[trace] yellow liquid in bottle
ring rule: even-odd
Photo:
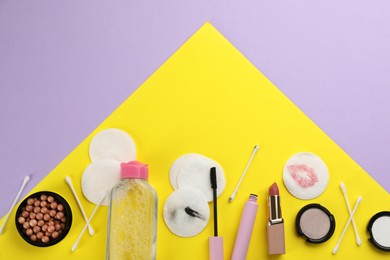
[[[155,259],[156,227],[157,199],[155,191],[146,181],[137,179],[128,179],[122,181],[113,189],[110,208],[108,243],[108,250],[107,259],[116,260],[148,260]]]

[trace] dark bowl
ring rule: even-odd
[[[58,194],[53,192],[47,191],[41,191],[30,195],[20,203],[15,215],[15,221],[16,227],[19,233],[24,240],[30,244],[35,246],[42,247],[46,247],[54,245],[61,241],[68,233],[71,227],[72,221],[72,214],[70,206],[64,198]],[[57,238],[50,238],[49,242],[45,243],[39,240],[32,241],[26,233],[25,229],[23,228],[23,224],[18,223],[18,219],[22,213],[24,208],[28,205],[27,202],[29,198],[40,198],[41,195],[45,195],[54,197],[55,201],[63,205],[64,209],[63,210],[64,216],[66,219],[65,226],[61,234],[59,234]]]

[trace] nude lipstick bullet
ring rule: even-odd
[[[277,184],[273,183],[269,189],[268,202],[268,221],[267,230],[268,250],[268,254],[272,255],[277,254],[285,254],[285,240],[284,227],[284,223],[281,212],[279,190]]]

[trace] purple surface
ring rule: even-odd
[[[365,1],[360,0],[296,1],[234,1],[230,0],[164,1],[152,4],[148,1],[135,0],[87,1],[20,1],[2,0],[0,4],[0,166],[2,179],[0,183],[0,217],[5,214],[26,175],[30,173],[32,178],[25,192],[33,187],[47,174],[117,107],[205,22],[209,21],[331,137],[385,188],[390,192],[390,179],[387,172],[390,167],[388,152],[390,141],[388,130],[390,126],[390,16],[388,12],[390,4],[389,0]]]

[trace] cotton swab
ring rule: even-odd
[[[101,204],[105,198],[108,193],[108,192],[104,194],[98,203],[95,207],[90,217],[87,221],[84,227],[78,237],[76,241],[72,247],[72,252],[74,252],[77,248],[80,241],[82,237],[82,236],[90,223],[91,222],[94,215]]]
[[[26,176],[23,181],[23,183],[13,202],[7,214],[7,216],[4,221],[0,229],[0,235],[1,235],[4,229],[6,223],[11,213],[11,212],[18,201],[20,196],[24,189],[27,183],[29,182],[30,178],[29,176]]]
[[[348,210],[349,214],[351,214],[351,210],[347,194],[346,188],[343,182],[341,182],[340,185],[340,187],[343,193],[344,197]],[[357,241],[358,246],[360,246],[362,242],[358,233],[354,219],[352,217],[352,225],[355,233],[356,239],[356,243]]]
[[[332,252],[334,254],[336,254],[338,250],[342,240],[349,225],[352,220],[354,213],[355,215],[356,210],[362,199],[362,198],[363,197],[359,196],[355,204],[355,206],[352,212],[351,213],[346,225],[345,226],[341,235],[337,243]]]
[[[239,187],[246,174],[247,171],[254,157],[259,149],[258,145],[255,145],[255,146],[252,153],[250,158],[239,180],[232,194],[229,198],[229,203],[232,202],[235,197]]]
[[[86,214],[78,197],[76,192],[74,188],[71,180],[69,176],[65,176],[67,177],[65,179],[74,196],[76,200],[80,210],[85,220],[86,223],[88,219]],[[88,227],[89,233],[91,236],[94,235],[94,231],[91,225],[89,223]]]

